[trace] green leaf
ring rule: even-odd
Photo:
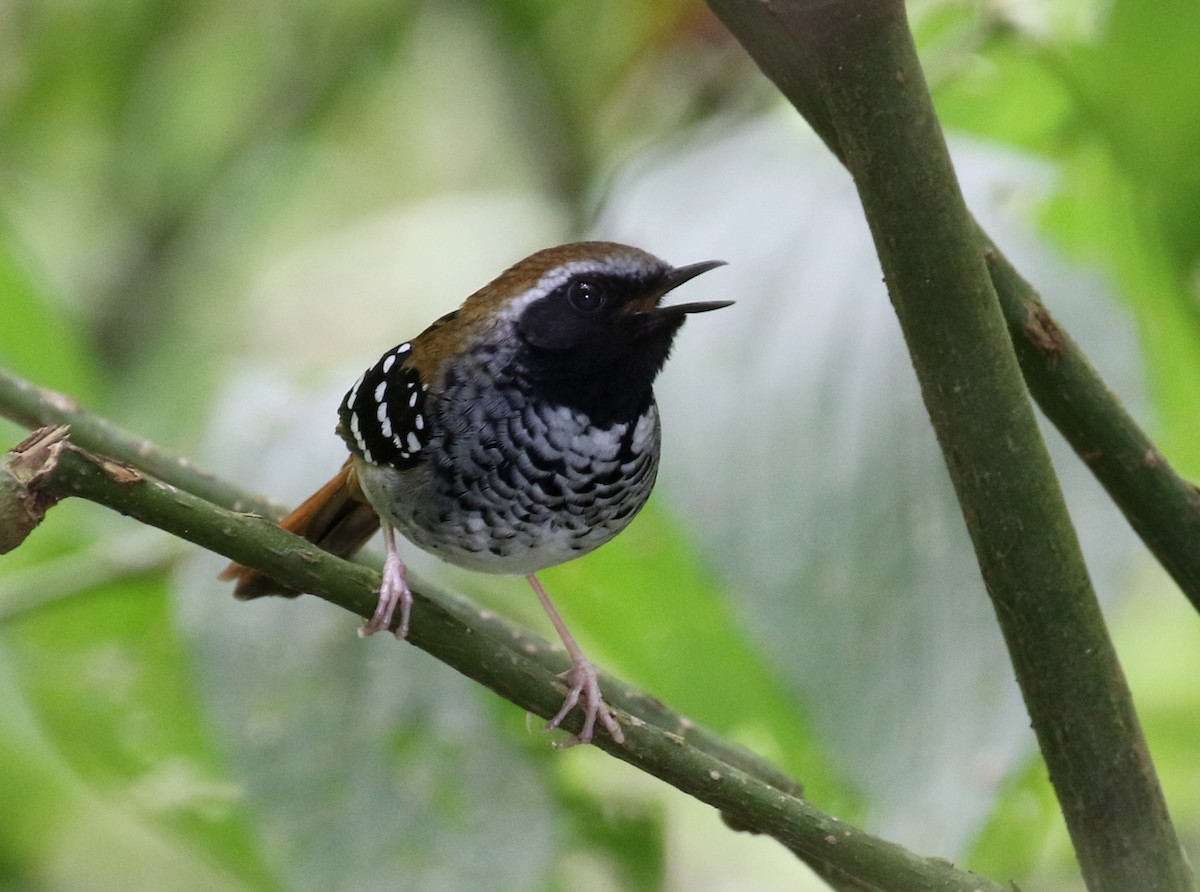
[[[1018,34],[1004,33],[985,43],[979,56],[964,64],[962,71],[938,84],[935,94],[937,109],[945,127],[1041,155],[1053,155],[1060,146],[1064,125],[1076,111],[1068,88],[1045,54],[1028,41],[1021,41]]]
[[[11,621],[7,642],[12,666],[45,734],[67,765],[92,790],[134,821],[156,827],[166,845],[200,854],[246,884],[272,886],[258,856],[240,791],[218,758],[194,696],[189,669],[170,621],[166,574],[159,572],[79,589],[73,597]],[[21,577],[29,581],[34,574],[27,570]]]
[[[55,888],[62,889],[118,890],[161,888],[231,892],[271,887],[263,884],[248,884],[207,851],[129,798],[103,791],[81,780],[59,754],[38,723],[4,653],[0,651],[0,710],[6,719],[0,726],[0,811],[6,816],[0,836],[0,887],[15,890]]]
[[[9,227],[0,224],[0,322],[0,365],[42,386],[68,393],[79,399],[86,399],[93,393],[91,364],[70,317],[52,302],[47,282],[38,280],[29,258],[17,248],[16,236]],[[0,418],[0,429],[13,442],[23,436],[15,426]]]

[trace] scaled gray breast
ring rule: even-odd
[[[392,521],[407,538],[453,562],[491,573],[529,573],[579,556],[605,543],[622,530],[648,499],[657,471],[659,419],[653,400],[639,417],[598,427],[579,411],[529,397],[530,389],[505,378],[497,368],[502,359],[487,352],[447,368],[441,387],[424,402],[433,430],[420,481],[401,497],[410,504],[397,506]]]

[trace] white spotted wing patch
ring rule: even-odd
[[[406,468],[416,463],[418,454],[429,442],[429,422],[425,415],[427,387],[421,382],[417,371],[405,363],[412,344],[404,343],[385,354],[378,362],[364,373],[347,394],[340,407],[338,431],[352,452],[375,464]]]

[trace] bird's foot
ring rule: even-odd
[[[570,669],[560,675],[569,686],[567,695],[560,710],[547,724],[547,730],[556,729],[564,718],[578,705],[582,703],[584,711],[584,722],[580,733],[570,736],[561,746],[567,748],[582,743],[591,743],[597,718],[616,743],[624,743],[624,735],[612,712],[601,696],[596,668],[586,659],[581,656],[574,661]]]
[[[404,639],[408,634],[413,597],[406,580],[406,569],[395,550],[389,550],[382,569],[382,580],[377,607],[373,615],[358,631],[359,638],[365,638],[379,631],[387,629],[391,626],[396,607],[400,607],[400,622],[394,633],[398,639]]]

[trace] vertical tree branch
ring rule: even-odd
[[[984,259],[984,242],[964,204],[911,37],[902,0],[777,0],[745,13],[761,34],[766,10],[804,58],[821,91],[820,122],[822,137],[836,147],[854,177],[876,245],[885,277],[1018,679],[1088,885],[1095,890],[1192,889],[1195,885],[1169,817],[1123,676],[1092,589],[1075,534],[1035,420]],[[751,4],[720,2],[713,5],[736,21]],[[780,42],[776,33],[771,52],[777,58]]]
[[[982,230],[976,227],[986,247],[993,284],[999,297],[1025,380],[1039,406],[1101,483],[1142,540],[1174,580],[1196,610],[1200,612],[1200,492],[1174,470],[1102,380],[1069,334],[1052,320],[1033,288],[1024,280]],[[759,66],[803,116],[839,160],[846,161],[821,84],[816,58],[804,35],[791,34],[779,21],[788,5],[740,0],[708,0],[710,6],[741,42]]]

